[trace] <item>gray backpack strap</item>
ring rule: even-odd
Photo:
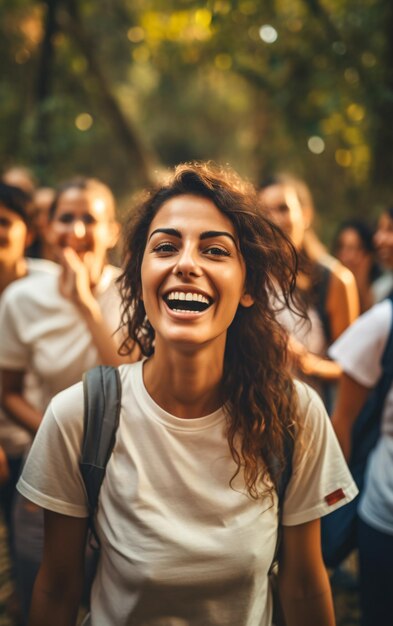
[[[281,543],[283,506],[286,490],[292,475],[294,444],[294,432],[293,428],[286,431],[284,439],[284,454],[285,464],[283,469],[278,478],[274,476],[276,464],[278,471],[278,462],[273,458],[273,480],[278,498],[278,531],[277,538],[273,560],[269,571],[271,572],[277,565]]]
[[[89,524],[94,536],[98,540],[94,527],[93,519],[98,503],[100,489],[105,475],[106,467],[114,446],[119,422],[121,403],[121,383],[118,369],[110,366],[98,366],[85,373],[83,377],[84,397],[84,429],[80,462],[79,467],[87,492],[89,512]]]

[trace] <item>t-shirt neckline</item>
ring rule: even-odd
[[[222,406],[217,410],[207,415],[197,418],[186,419],[178,417],[168,412],[155,402],[146,389],[143,378],[143,367],[145,359],[135,364],[135,375],[133,378],[134,389],[136,398],[141,407],[148,417],[162,423],[168,427],[174,429],[188,431],[198,431],[213,427],[221,422],[225,421],[225,414]]]

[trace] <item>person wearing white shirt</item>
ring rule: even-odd
[[[322,561],[319,530],[321,517],[350,501],[357,493],[321,401],[307,385],[293,382],[285,366],[287,335],[275,317],[269,298],[274,283],[289,301],[295,273],[295,251],[277,228],[257,212],[255,192],[232,172],[204,164],[178,166],[168,183],[151,191],[137,210],[127,232],[126,262],[121,283],[125,337],[122,352],[129,352],[137,341],[145,358],[141,363],[121,366],[122,404],[115,446],[107,466],[95,522],[102,547],[91,597],[91,610],[85,625],[186,626],[272,626],[272,598],[269,573],[275,552],[278,531],[277,486],[285,465],[285,440],[293,441],[292,471],[283,502],[283,528],[279,567],[279,589],[288,626],[334,626],[334,613],[328,578]],[[78,464],[82,439],[84,402],[81,383],[56,396],[48,408],[18,485],[23,495],[44,508],[46,524],[44,559],[36,581],[29,626],[74,625],[81,588],[88,513],[86,495]]]

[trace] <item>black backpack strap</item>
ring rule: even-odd
[[[97,507],[100,489],[105,475],[106,467],[113,449],[115,442],[121,407],[121,383],[118,369],[110,366],[98,366],[83,374],[84,400],[84,429],[80,462],[79,467],[85,486],[88,500],[89,516],[89,525],[98,544],[99,542],[94,526],[93,518]]]

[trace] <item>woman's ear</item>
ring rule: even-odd
[[[246,308],[248,308],[250,307],[254,304],[255,300],[249,293],[245,292],[244,292],[240,299],[240,305]]]

